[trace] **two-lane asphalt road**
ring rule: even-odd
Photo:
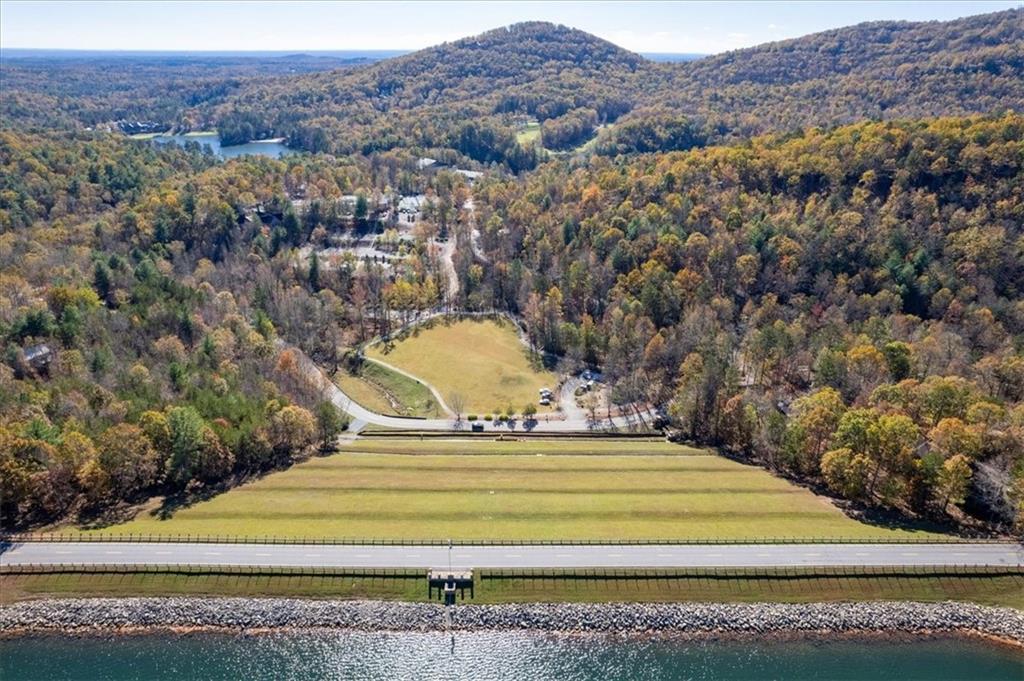
[[[1024,566],[1024,546],[1008,543],[955,543],[947,544],[884,544],[662,545],[584,545],[455,546],[450,550],[451,566],[463,568],[645,568],[706,567],[907,566]],[[113,564],[136,565],[175,564],[206,565],[390,568],[430,568],[450,565],[448,546],[314,545],[82,542],[30,542],[11,545],[0,556],[0,565],[39,564]]]

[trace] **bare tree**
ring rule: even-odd
[[[462,413],[465,407],[465,398],[460,392],[450,392],[447,398],[448,405],[455,414],[456,422],[461,422],[462,418]]]
[[[596,428],[599,422],[597,415],[597,410],[599,406],[599,401],[597,395],[590,391],[582,400],[583,406],[586,410],[588,415],[588,428]]]

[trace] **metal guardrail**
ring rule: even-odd
[[[952,536],[926,537],[825,537],[817,538],[793,537],[703,538],[650,539],[457,539],[347,538],[313,537],[285,537],[266,535],[204,535],[120,534],[83,532],[79,533],[18,533],[0,534],[0,543],[63,542],[236,544],[301,545],[429,546],[560,546],[731,545],[806,545],[829,544],[1024,544],[1024,540],[1011,538],[968,538]]]
[[[736,579],[787,579],[841,577],[859,578],[904,576],[911,577],[1024,576],[1024,566],[986,565],[955,565],[838,566],[796,566],[722,567],[710,566],[667,568],[507,568],[479,570],[481,579],[563,579],[586,580],[637,579],[646,580],[700,578]]]
[[[490,568],[475,571],[480,580],[547,579],[596,580],[650,580],[707,578],[716,579],[779,579],[907,577],[971,577],[1024,576],[1024,566],[976,565],[926,565],[922,566],[794,566],[645,568],[534,568],[520,569]],[[290,576],[407,579],[422,579],[427,575],[422,568],[365,568],[310,566],[260,566],[169,564],[113,564],[67,563],[63,564],[21,564],[0,566],[0,576],[20,576],[58,574],[162,574],[202,576]]]
[[[351,568],[328,566],[257,566],[235,565],[157,564],[112,563],[108,564],[88,563],[61,563],[57,564],[20,564],[0,566],[0,576],[42,575],[49,574],[158,574],[232,576],[302,576],[351,577],[418,579],[426,578],[425,569],[413,568]]]

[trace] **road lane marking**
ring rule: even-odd
[[[218,556],[223,555],[219,552],[205,552],[204,555],[211,556]]]
[[[306,553],[305,552],[304,557],[321,557],[322,555],[323,554],[317,553]]]
[[[916,556],[920,555],[916,552],[903,552],[902,555],[910,557],[911,556]]]
[[[503,557],[510,558],[522,558],[521,554],[505,554],[505,556]]]
[[[110,550],[104,552],[108,555],[121,555],[124,553],[121,551],[108,551]]]
[[[358,558],[369,558],[372,556],[369,554],[364,554],[355,554],[355,557]]]
[[[252,555],[255,557],[270,557],[273,555],[269,553],[253,553]]]
[[[170,551],[155,551],[154,554],[157,555],[170,555],[173,553]]]
[[[571,558],[573,554],[556,554],[555,558]]]

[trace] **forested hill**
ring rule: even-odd
[[[529,22],[495,29],[477,36],[433,47],[379,63],[363,71],[360,75],[378,79],[397,78],[407,83],[411,91],[425,91],[425,86],[430,86],[445,94],[449,89],[460,94],[467,87],[453,79],[489,79],[485,82],[472,80],[472,86],[481,85],[480,92],[490,93],[506,85],[538,80],[538,73],[567,68],[579,68],[589,72],[598,72],[608,68],[623,67],[634,69],[648,63],[644,58],[588,33],[576,29],[544,22]]]
[[[234,138],[239,130],[288,135],[292,145],[312,151],[369,152],[401,146],[453,149],[482,162],[505,161],[517,168],[533,166],[535,159],[515,142],[515,116],[552,120],[586,111],[582,140],[601,122],[612,121],[631,108],[640,75],[653,69],[654,63],[585,32],[541,22],[530,22],[493,30],[478,36],[440,45],[350,72],[330,72],[258,83],[212,114],[222,134]]]
[[[454,150],[482,162],[505,161],[514,169],[532,166],[535,157],[514,137],[528,119],[541,125],[540,144],[552,149],[572,149],[606,127],[597,149],[607,153],[681,149],[718,140],[810,126],[833,126],[860,120],[927,117],[1024,109],[1024,10],[1011,10],[945,22],[884,22],[863,24],[683,63],[656,64],[581,31],[539,22],[521,24],[432,48],[347,73],[321,73],[261,82],[218,108],[214,115],[225,132],[241,121],[290,137],[292,145],[307,149],[365,153],[397,146]]]
[[[1024,9],[969,17],[949,22],[882,22],[862,24],[673,65],[670,79],[644,101],[707,121],[710,129],[727,129],[734,137],[817,125],[832,126],[867,119],[915,118],[1024,109]]]

